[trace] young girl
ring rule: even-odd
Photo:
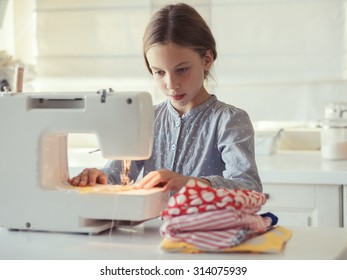
[[[192,178],[199,180],[213,187],[240,188],[255,190],[261,192],[262,188],[256,165],[254,153],[254,131],[248,115],[245,111],[217,100],[216,96],[209,94],[204,86],[204,82],[207,78],[217,56],[215,40],[207,24],[194,8],[185,4],[167,5],[155,13],[151,19],[145,31],[143,39],[143,52],[147,68],[153,77],[158,87],[167,98],[167,100],[155,106],[155,115],[153,153],[148,160],[131,162],[130,177],[135,180],[143,170],[143,178],[136,184],[138,188],[151,188],[159,185],[163,186],[163,190],[177,191],[181,188]],[[94,169],[85,169],[81,174],[69,180],[73,186],[82,186],[108,183],[120,185],[121,161],[112,161],[102,170]]]

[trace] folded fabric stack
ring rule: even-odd
[[[249,190],[241,189],[237,189],[213,188],[197,180],[191,180],[177,193],[170,198],[167,208],[162,212],[162,216],[165,221],[161,227],[160,232],[164,239],[161,245],[163,249],[171,251],[194,252],[214,252],[227,251],[238,246],[246,241],[269,231],[277,222],[277,217],[270,213],[260,215],[256,214],[266,202],[265,194]],[[284,240],[280,233],[279,236],[283,242],[289,239],[290,235],[287,231]],[[247,250],[251,250],[248,245]]]

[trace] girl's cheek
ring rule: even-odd
[[[162,89],[165,89],[166,87],[164,82],[162,81],[156,81],[157,86]]]

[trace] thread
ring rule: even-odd
[[[23,88],[24,69],[24,67],[20,66],[17,66],[15,70],[15,92],[20,93],[22,92]]]

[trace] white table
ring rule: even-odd
[[[36,260],[82,260],[86,259],[101,260],[171,260],[219,260],[223,259],[246,260],[304,260],[309,259],[314,260],[347,259],[347,230],[342,228],[324,228],[296,227],[288,228],[293,231],[293,235],[282,252],[277,254],[255,254],[239,253],[217,254],[213,253],[205,254],[193,254],[169,253],[164,251],[159,247],[162,239],[159,233],[160,220],[153,220],[135,227],[113,229],[112,234],[108,231],[98,235],[91,235],[62,233],[19,231],[10,231],[0,227],[0,259],[5,260],[29,259]]]

